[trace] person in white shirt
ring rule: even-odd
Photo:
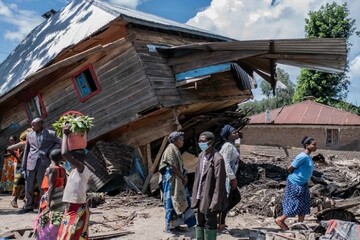
[[[219,152],[222,156],[224,160],[225,168],[227,177],[226,180],[226,186],[225,184],[227,195],[228,203],[228,207],[223,211],[221,213],[219,217],[219,225],[218,230],[225,230],[227,226],[225,223],[225,219],[227,214],[240,200],[240,195],[239,191],[237,187],[237,182],[236,173],[238,169],[240,157],[240,150],[236,147],[235,142],[239,138],[239,134],[237,129],[236,129],[230,125],[225,125],[221,130],[220,134],[225,141],[221,148]]]
[[[68,136],[70,133],[69,126],[65,126],[63,129],[63,135],[61,149],[62,156],[71,164],[72,168],[65,187],[63,196],[63,200],[67,205],[66,211],[64,213],[57,240],[74,239],[88,239],[89,231],[89,222],[90,214],[89,209],[86,203],[86,198],[87,184],[91,174],[90,170],[84,163],[85,157],[88,151],[87,149],[82,149],[69,151],[67,143],[68,141]]]

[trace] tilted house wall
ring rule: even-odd
[[[199,88],[181,89],[176,87],[176,82],[172,68],[168,64],[166,57],[150,48],[153,46],[173,46],[206,41],[224,41],[225,38],[199,31],[188,32],[190,27],[184,28],[179,27],[174,30],[165,30],[155,26],[147,26],[128,22],[120,16],[106,24],[83,40],[60,51],[50,63],[0,99],[1,117],[1,133],[0,145],[4,148],[10,135],[19,135],[21,131],[28,127],[32,118],[27,116],[25,104],[31,97],[39,96],[41,106],[39,108],[43,115],[47,127],[61,115],[70,110],[76,110],[95,118],[95,126],[89,133],[89,140],[95,140],[101,138],[119,139],[135,146],[143,145],[165,135],[180,127],[177,118],[182,111],[172,107],[196,104],[194,113],[220,109],[237,103],[252,96],[250,90],[239,91],[230,72],[213,74],[206,84],[199,84]],[[92,73],[97,89],[87,97],[82,99],[79,87],[74,83],[74,77],[85,71]],[[88,11],[90,7],[103,9],[107,6],[93,4],[89,1],[82,11]],[[60,15],[67,11],[71,12],[77,6],[74,0]],[[126,125],[131,122],[138,128]],[[148,131],[144,135],[144,126]],[[138,120],[145,120],[139,124]],[[132,136],[137,139],[131,141]],[[115,9],[105,9],[109,11]]]
[[[195,116],[204,113],[218,111],[252,98],[253,75],[257,74],[275,86],[276,82],[275,70],[278,63],[326,71],[343,72],[346,61],[346,41],[342,39],[304,39],[237,41],[190,26],[114,5],[98,0],[73,0],[67,6],[34,29],[19,45],[0,66],[0,148],[4,148],[10,135],[18,135],[29,126],[32,119],[39,115],[44,118],[47,127],[67,111],[76,110],[95,118],[94,126],[87,136],[92,145],[98,140],[116,140],[117,143],[139,147],[141,158],[149,171],[142,191],[145,191],[167,142],[165,137],[173,130],[179,129]],[[152,142],[159,150],[157,154],[152,156]],[[219,124],[214,116],[212,124]]]

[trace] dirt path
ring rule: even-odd
[[[90,229],[90,235],[98,233],[123,230],[135,232],[126,236],[115,238],[113,239],[135,239],[133,240],[149,239],[154,240],[159,239],[190,239],[195,237],[195,233],[194,228],[190,231],[177,235],[168,234],[163,232],[164,226],[164,211],[160,204],[160,200],[146,200],[145,203],[141,202],[135,203],[129,202],[125,204],[118,198],[107,198],[106,203],[96,208],[91,208]],[[232,231],[232,236],[228,234],[221,234],[218,239],[249,239],[244,237],[249,235],[249,229],[260,228],[277,229],[273,223],[273,219],[259,216],[240,215],[235,217],[229,217],[227,223]],[[32,223],[36,216],[35,212],[22,215],[16,215],[17,210],[13,209],[10,204],[11,196],[5,195],[0,195],[0,233],[15,229],[32,227]]]

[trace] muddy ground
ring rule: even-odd
[[[134,232],[128,235],[110,239],[132,239],[136,240],[145,239],[194,239],[195,235],[194,228],[187,232],[174,235],[163,232],[164,226],[164,212],[160,200],[153,198],[142,197],[137,200],[133,198],[129,199],[125,197],[116,196],[114,197],[106,197],[106,203],[91,209],[90,228],[90,235],[98,233],[103,233],[117,231],[121,230]],[[249,239],[249,230],[255,230],[259,228],[270,231],[278,231],[274,223],[272,218],[268,218],[245,214],[227,218],[227,223],[232,234],[223,234],[219,235],[218,239]],[[14,229],[25,228],[31,228],[34,220],[36,216],[36,212],[22,215],[17,214],[17,209],[12,208],[10,204],[11,196],[7,195],[0,195],[0,234]]]

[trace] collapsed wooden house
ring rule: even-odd
[[[255,73],[275,86],[276,81],[275,68],[278,63],[320,70],[338,72],[344,70],[346,59],[346,44],[344,39],[305,39],[237,41],[190,26],[97,0],[74,0],[59,12],[51,11],[47,19],[28,35],[0,66],[0,108],[1,112],[0,125],[0,147],[4,148],[10,135],[19,135],[30,123],[34,117],[43,117],[48,127],[62,114],[70,110],[76,110],[95,117],[95,126],[89,133],[88,137],[90,142],[94,143],[99,140],[114,140],[118,143],[141,149],[145,166],[149,168],[148,182],[155,168],[166,143],[165,136],[174,130],[183,128],[187,121],[204,113],[222,110],[252,98],[251,88],[255,85],[253,77]],[[157,148],[160,153],[151,155],[151,143],[158,140],[161,144]],[[194,121],[191,127],[202,122]]]

